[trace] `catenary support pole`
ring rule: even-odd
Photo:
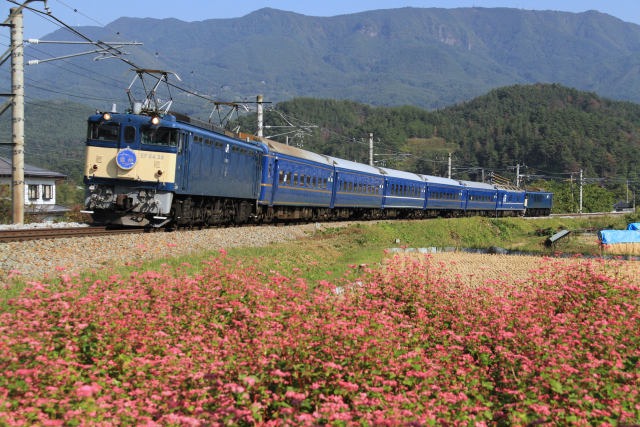
[[[520,185],[520,167],[519,162],[516,167],[516,187],[519,187]]]
[[[626,202],[628,206],[629,200],[629,181],[627,177],[626,184]]]
[[[373,133],[369,133],[369,165],[372,166],[374,165],[373,160]]]
[[[263,96],[258,94],[257,99],[257,117],[258,125],[257,136],[259,137],[263,137]]]
[[[579,201],[579,213],[582,214],[583,206],[583,171],[581,168],[580,173],[580,182]]]
[[[448,158],[448,178],[451,179],[452,163],[451,157],[451,153],[449,151]]]
[[[11,58],[12,88],[13,97],[12,104],[12,143],[13,147],[12,158],[12,219],[13,223],[22,225],[24,222],[24,199],[25,195],[24,172],[24,59],[23,36],[23,17],[21,8],[12,8],[10,12],[13,17],[11,23],[11,47],[12,51]]]

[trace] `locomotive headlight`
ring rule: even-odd
[[[158,125],[160,122],[160,118],[157,116],[153,116],[151,119],[151,124],[154,125]]]
[[[163,172],[162,170],[158,170],[157,173],[158,176],[160,176],[164,173]]]
[[[95,163],[92,167],[92,168],[95,172],[98,168],[98,165],[96,164]]]
[[[107,112],[103,114],[103,117],[102,115],[103,120],[107,121],[111,120],[111,114]]]

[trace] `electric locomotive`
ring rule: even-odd
[[[231,137],[222,129],[175,114],[146,114],[141,111],[137,113],[107,113],[93,115],[89,119],[85,168],[85,205],[95,222],[127,226],[204,225],[247,222],[253,210],[260,188],[261,163],[264,152],[263,145],[249,138],[244,141]]]

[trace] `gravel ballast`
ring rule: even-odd
[[[18,275],[22,278],[31,280],[47,277],[55,277],[63,272],[68,274],[121,265],[130,262],[167,258],[219,249],[237,247],[256,247],[298,239],[325,228],[344,227],[352,222],[339,222],[327,224],[306,224],[282,226],[254,226],[234,228],[222,228],[187,231],[128,234],[94,237],[86,237],[4,243],[0,243],[0,282],[6,283],[9,277]]]

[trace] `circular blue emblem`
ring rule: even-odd
[[[133,168],[136,162],[136,157],[135,152],[128,148],[123,150],[122,150],[117,154],[116,161],[117,165],[121,168],[125,170],[129,170]]]

